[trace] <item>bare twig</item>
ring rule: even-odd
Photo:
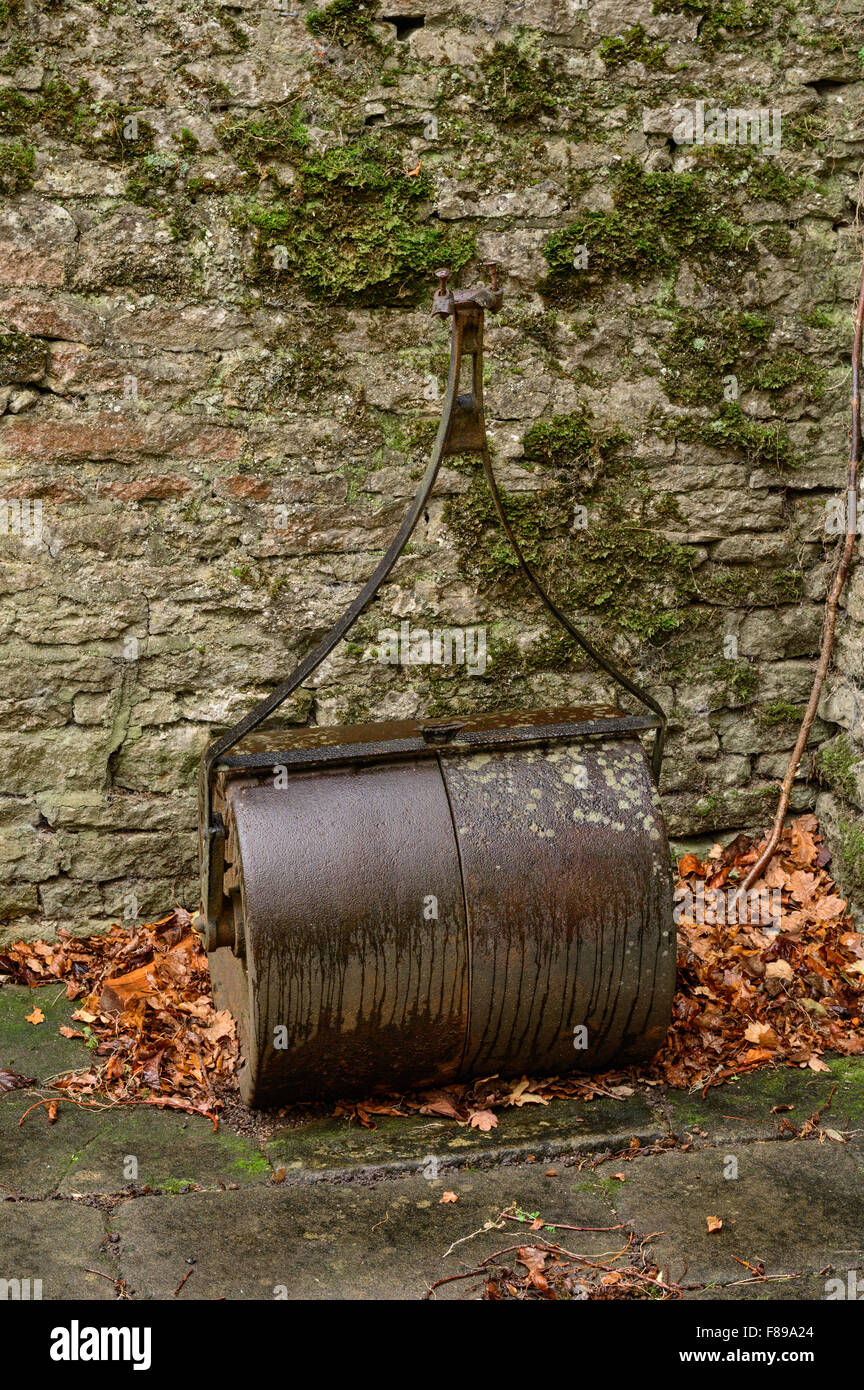
[[[548,1222],[544,1221],[543,1226],[557,1230],[566,1230],[582,1232],[606,1232],[624,1229],[624,1222],[614,1226],[593,1227],[569,1225],[555,1221]],[[507,1212],[502,1212],[500,1217],[525,1224],[525,1218],[517,1216]]]
[[[838,603],[854,556],[856,540],[858,466],[860,455],[860,404],[859,375],[862,335],[864,324],[864,263],[862,263],[862,275],[859,287],[852,352],[851,446],[847,480],[846,533],[832,583],[827,598],[820,653],[810,697],[783,780],[774,822],[764,848],[737,891],[736,899],[748,891],[771,863],[780,841],[795,779],[816,715],[833,650]]]

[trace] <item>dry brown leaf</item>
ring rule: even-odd
[[[440,1200],[440,1204],[450,1204],[458,1202],[458,1194],[451,1191],[445,1191]]]
[[[705,1217],[707,1226],[708,1233],[714,1233],[718,1232],[722,1229],[723,1223],[722,1219],[721,1219],[716,1216],[710,1215]]]
[[[808,1059],[807,1066],[812,1070],[818,1072],[825,1072],[830,1073],[830,1068],[817,1054],[812,1054]]]
[[[7,1069],[0,1069],[0,1093],[17,1089],[24,1089],[34,1084],[34,1078],[28,1078],[24,1076]]]
[[[701,869],[701,863],[695,855],[691,854],[686,854],[678,861],[678,872],[682,877],[697,872]]]
[[[470,1126],[485,1132],[489,1132],[498,1125],[498,1117],[492,1110],[478,1110],[471,1112],[469,1119]]]
[[[35,1026],[44,1022],[45,1016],[41,1009],[35,1005],[31,1013],[25,1016],[27,1022]]]
[[[776,978],[786,980],[792,980],[794,977],[794,972],[788,961],[782,959],[769,962],[766,966],[765,971],[766,978]]]
[[[779,1042],[777,1034],[771,1026],[766,1024],[752,1023],[745,1029],[744,1036],[746,1040],[761,1048],[774,1049]]]

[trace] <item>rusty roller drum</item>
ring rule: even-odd
[[[490,285],[452,291],[442,270],[432,312],[451,319],[450,367],[442,415],[430,462],[400,529],[359,594],[321,641],[281,684],[204,752],[199,779],[202,909],[196,920],[210,954],[215,1002],[238,1019],[243,1060],[239,1083],[246,1102],[261,1106],[330,1095],[355,1095],[494,1073],[553,1073],[643,1060],[658,1050],[670,1018],[675,969],[670,862],[655,789],[661,765],[666,719],[657,701],[594,647],[551,599],[519,547],[496,483],[486,439],[483,399],[483,324],[503,299],[493,266]],[[269,718],[314,672],[377,594],[427,505],[441,462],[448,454],[478,454],[496,513],[523,577],[578,646],[648,712],[635,714],[598,706],[301,730],[267,728]],[[654,737],[650,765],[640,738]],[[462,380],[463,360],[471,359],[467,390]]]
[[[264,1107],[311,1096],[363,1094],[497,1072],[556,1072],[644,1059],[656,1052],[668,1025],[674,964],[669,856],[645,755],[638,739],[577,733],[622,720],[613,710],[583,709],[467,719],[438,746],[435,722],[298,732],[259,756],[271,758],[265,777],[239,765],[219,778],[227,835],[226,873],[234,939],[211,957],[216,1002],[239,1018],[244,1061],[239,1080],[245,1101]],[[303,762],[317,754],[342,765]]]

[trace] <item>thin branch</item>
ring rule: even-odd
[[[771,863],[780,841],[795,779],[816,715],[833,650],[838,603],[855,553],[858,471],[861,438],[859,373],[864,315],[864,260],[859,288],[852,353],[851,445],[847,481],[846,512],[846,533],[832,584],[828,593],[819,659],[809,700],[782,784],[775,819],[763,851],[746,876],[736,894],[736,900],[750,889]]]

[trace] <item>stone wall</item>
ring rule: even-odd
[[[488,328],[487,402],[495,456],[513,522],[557,598],[671,710],[673,735],[662,789],[671,832],[690,837],[766,823],[812,676],[831,535],[825,519],[844,482],[852,305],[859,261],[853,224],[864,142],[861,0],[728,0],[709,8],[680,0],[386,0],[382,7],[341,0],[320,11],[300,0],[0,0],[0,373],[2,716],[0,807],[7,937],[155,914],[196,899],[195,769],[203,746],[291,667],[354,595],[407,506],[432,440],[446,363],[447,329],[427,315],[436,267],[447,263],[470,279],[490,257],[506,266],[506,306]],[[289,720],[328,722],[605,697],[613,693],[548,625],[517,577],[472,460],[450,460],[408,553],[359,629],[285,711]],[[859,570],[843,621],[838,666],[814,739],[829,751],[798,783],[795,806],[823,805],[853,870],[862,792],[861,700],[864,591]],[[413,627],[484,626],[487,670],[365,662],[378,632],[408,620]]]

